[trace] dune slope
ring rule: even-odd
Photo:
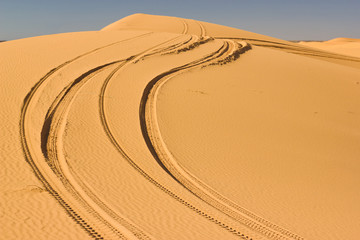
[[[320,49],[327,51],[346,55],[356,57],[360,57],[360,39],[342,38],[338,38],[323,42],[300,42],[301,45],[312,47]]]
[[[360,199],[358,190],[360,118],[360,58],[332,53],[233,28],[181,18],[136,14],[118,21],[97,32],[67,33],[6,42],[0,45],[0,63],[1,95],[4,100],[0,122],[4,129],[1,139],[1,170],[5,180],[0,183],[1,239],[275,239],[357,239],[360,210],[357,203]]]

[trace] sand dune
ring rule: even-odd
[[[300,42],[301,45],[317,48],[327,51],[342,54],[351,56],[356,57],[360,57],[360,39],[344,38],[336,38],[331,40],[322,42],[314,42],[310,41],[308,42]]]
[[[139,14],[135,14],[111,24],[100,31],[59,34],[5,42],[0,45],[0,63],[1,95],[4,100],[1,109],[1,174],[0,239],[275,239],[357,239],[360,217],[359,171],[360,101],[360,58],[346,54],[334,53],[246,31],[189,19]],[[351,40],[332,41],[338,44]]]

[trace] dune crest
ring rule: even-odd
[[[133,14],[105,27],[101,31],[59,34],[6,42],[0,45],[0,78],[4,80],[1,95],[7,102],[2,106],[1,125],[7,127],[2,137],[1,170],[6,180],[1,183],[1,235],[6,239],[264,239],[276,240],[295,239],[356,239],[360,197],[358,193],[359,172],[360,100],[359,93],[360,61],[357,57],[330,52],[246,31],[190,19],[142,14]],[[357,43],[355,39],[336,39],[332,43]]]

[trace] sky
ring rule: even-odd
[[[360,0],[221,0],[95,0],[0,0],[0,40],[11,40],[36,36],[67,32],[92,31],[98,30],[109,24],[134,13],[142,13],[187,18],[224,25],[283,39],[288,40],[326,40],[338,37],[360,38]]]

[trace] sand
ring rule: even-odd
[[[355,57],[360,57],[360,39],[346,38],[336,38],[331,40],[325,41],[318,41],[320,42],[314,41],[310,41],[306,42],[304,41],[298,43],[307,46],[316,48],[327,51]]]
[[[333,41],[332,45],[345,45],[349,52],[322,50],[310,44],[298,44],[246,31],[194,20],[142,14],[135,14],[111,24],[100,31],[57,34],[5,42],[0,45],[0,70],[2,104],[0,119],[1,127],[0,239],[276,239],[314,239],[318,240],[341,239],[358,240],[360,223],[359,162],[360,150],[360,59],[349,51],[356,52],[356,40]]]

